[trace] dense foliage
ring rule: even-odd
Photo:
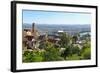
[[[23,62],[37,62],[50,61],[54,61],[69,60],[78,60],[91,59],[91,49],[90,40],[87,40],[89,39],[83,37],[82,39],[85,39],[85,42],[80,45],[78,44],[76,44],[76,42],[78,38],[78,36],[74,36],[72,37],[64,33],[60,34],[60,39],[62,39],[58,42],[58,46],[59,45],[61,46],[57,47],[56,48],[55,44],[48,41],[44,42],[41,43],[39,47],[43,49],[37,49],[29,51],[30,50],[24,51],[23,56]],[[65,49],[61,51],[61,48],[63,48]]]

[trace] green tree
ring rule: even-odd
[[[80,55],[81,50],[80,49],[77,45],[75,46],[73,46],[72,49],[72,54],[75,54]]]
[[[78,36],[74,35],[72,38],[73,43],[76,43],[77,39],[78,41]]]
[[[60,57],[60,53],[59,48],[55,48],[53,44],[49,42],[47,42],[47,46],[45,50],[44,59],[44,61],[57,61],[62,60],[64,59]]]
[[[72,46],[67,46],[64,52],[62,52],[61,56],[64,57],[65,61],[67,59],[65,58],[69,56],[72,55],[72,48],[73,50]]]
[[[80,51],[81,51],[79,47],[78,46],[70,45],[71,46],[67,46],[64,52],[62,52],[61,56],[64,57],[65,61],[67,57],[71,57],[74,53],[75,54],[79,56],[80,56]]]
[[[60,39],[61,39],[59,42],[59,44],[62,46],[60,47],[65,47],[71,44],[71,36],[69,36],[69,35],[65,33],[61,33],[60,35]]]
[[[46,47],[46,42],[41,42],[39,46],[39,49],[45,49]]]

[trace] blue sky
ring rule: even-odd
[[[65,12],[57,12],[43,11],[36,11],[32,10],[34,11],[30,10],[23,10],[23,23],[33,24],[32,23],[34,22],[38,24],[90,24],[91,22],[91,14],[87,13],[79,13]]]

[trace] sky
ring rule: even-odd
[[[80,13],[76,12],[78,13],[68,12],[61,12],[47,11],[42,11],[28,10],[23,10],[23,17],[22,15],[23,19],[23,23],[25,23],[32,24],[33,22],[37,24],[67,24],[65,25],[70,24],[90,24],[91,22],[91,14],[89,13]]]

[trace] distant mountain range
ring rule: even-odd
[[[35,28],[40,31],[44,31],[55,32],[59,30],[68,31],[73,31],[76,32],[74,31],[79,32],[88,32],[86,31],[90,32],[91,30],[91,25],[89,24],[37,24],[36,23]],[[23,29],[28,28],[32,29],[30,28],[32,28],[32,24],[30,24],[24,23],[22,26]]]

